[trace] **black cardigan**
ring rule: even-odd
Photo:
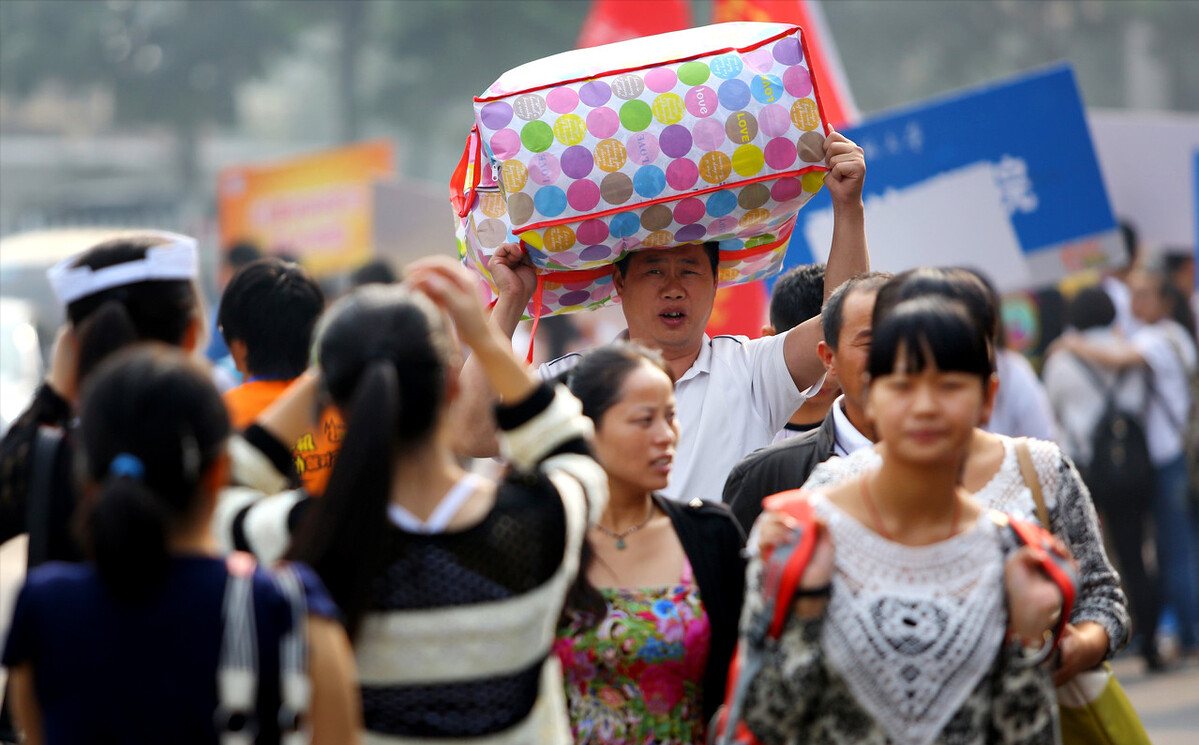
[[[655,504],[669,516],[691,566],[711,628],[710,647],[703,682],[703,707],[705,722],[709,721],[716,710],[724,701],[728,672],[738,635],[738,624],[743,600],[746,562],[741,552],[745,542],[745,536],[727,507],[718,503],[706,502],[697,498],[684,504],[654,494]]]

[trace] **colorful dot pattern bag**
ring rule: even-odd
[[[706,241],[721,242],[721,286],[756,280],[778,271],[799,210],[824,182],[823,142],[828,133],[799,27],[785,24],[727,23],[564,53],[510,70],[475,101],[476,123],[450,188],[457,216],[460,255],[491,284],[486,262],[503,242],[521,240],[542,279],[539,305],[530,315],[550,315],[596,307],[612,300],[611,264],[632,251]]]

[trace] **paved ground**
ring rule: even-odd
[[[1144,723],[1153,745],[1199,745],[1199,663],[1192,662],[1188,665],[1163,673],[1150,676],[1145,675],[1142,660],[1124,655],[1113,663],[1113,668]]]

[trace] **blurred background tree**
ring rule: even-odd
[[[573,47],[589,7],[587,0],[146,0],[3,0],[0,4],[0,163],[0,235],[43,213],[53,223],[55,202],[79,212],[63,194],[73,188],[80,204],[99,199],[184,204],[193,216],[211,211],[213,173],[224,165],[378,136],[396,141],[399,174],[442,186],[454,166],[472,120],[472,99],[508,68]],[[839,0],[822,4],[860,110],[866,114],[1003,77],[1064,58],[1073,63],[1088,106],[1197,111],[1199,103],[1199,1],[1179,0]],[[174,161],[156,162],[153,186],[142,173],[116,189],[111,173],[146,166],[148,146],[168,144]],[[62,143],[85,149],[102,168],[84,169],[87,158],[61,156]],[[710,20],[712,0],[692,0],[696,24]],[[113,148],[119,138],[134,143],[125,149]]]

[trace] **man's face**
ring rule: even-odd
[[[686,353],[699,349],[707,322],[713,307],[717,283],[707,253],[700,243],[666,249],[648,249],[634,253],[630,258],[627,275],[622,278],[618,271],[614,277],[615,289],[620,296],[631,340],[659,349],[668,355],[673,352]]]
[[[837,349],[831,358],[846,399],[860,409],[864,406],[865,373],[867,368],[872,336],[872,317],[877,291],[853,291],[844,299],[842,321]]]

